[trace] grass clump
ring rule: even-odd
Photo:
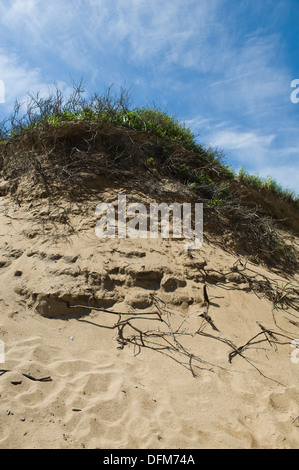
[[[267,190],[267,191],[272,193],[284,200],[287,200],[297,202],[298,200],[294,191],[291,191],[286,188],[284,188],[280,185],[270,176],[263,178],[256,174],[251,174],[246,171],[242,166],[238,171],[237,177],[239,181],[244,183],[248,186],[258,190],[263,189]]]
[[[124,116],[122,116],[124,125],[145,131],[155,132],[160,137],[166,140],[176,141],[186,147],[187,149],[196,151],[199,147],[195,141],[195,137],[191,130],[174,118],[173,115],[169,116],[165,111],[158,108],[147,108],[143,107],[141,108],[137,108],[132,111],[127,110]]]

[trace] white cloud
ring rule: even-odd
[[[50,91],[54,89],[54,83],[47,82],[44,77],[40,68],[31,68],[28,64],[20,62],[18,56],[15,54],[6,55],[3,51],[0,50],[0,62],[1,80],[3,81],[5,89],[5,101],[0,108],[0,113],[7,115],[12,111],[15,99],[26,104],[26,100],[29,92],[34,93],[39,92],[41,96],[47,97]],[[71,88],[65,82],[57,80],[57,84],[65,96],[69,95],[71,92]]]
[[[275,135],[260,136],[252,132],[239,132],[231,130],[223,131],[216,132],[214,137],[215,145],[233,150],[242,150],[259,149],[263,150],[267,149],[274,139]]]

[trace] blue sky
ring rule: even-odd
[[[299,0],[129,0],[10,0],[0,0],[0,78],[5,86],[5,102],[0,104],[0,119],[11,112],[15,98],[23,99],[28,92],[39,91],[45,95],[56,81],[65,93],[69,93],[72,79],[78,82],[82,77],[87,91],[101,93],[113,83],[116,92],[121,86],[130,88],[134,106],[150,106],[154,103],[183,122],[194,131],[201,143],[223,150],[227,163],[236,169],[241,166],[264,177],[270,175],[285,187],[299,193],[299,134],[298,129],[299,103],[291,102],[291,81],[299,78]]]

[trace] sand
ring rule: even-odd
[[[102,449],[240,449],[293,449],[299,447],[299,363],[292,360],[291,338],[299,338],[297,310],[278,308],[273,312],[273,302],[261,292],[257,292],[232,268],[239,258],[245,265],[247,275],[269,280],[282,288],[288,282],[298,286],[298,277],[271,272],[265,267],[224,251],[221,246],[206,242],[190,259],[181,240],[118,239],[100,240],[95,235],[95,201],[87,201],[85,209],[73,207],[71,213],[72,231],[58,223],[50,225],[46,202],[39,201],[19,207],[8,197],[1,197],[0,242],[0,338],[5,348],[5,361],[0,366],[0,448],[5,449],[67,449],[71,448]],[[279,339],[282,344],[273,344],[260,334],[257,339],[262,341],[229,360],[229,355],[233,350],[224,339],[239,347],[261,332],[258,322],[268,329],[282,334]],[[123,330],[124,338],[136,336],[135,343],[119,341],[116,322],[131,317],[114,315],[102,309],[132,315],[131,324],[143,332],[156,331],[157,336],[143,337],[146,347],[142,346],[138,331],[127,324]],[[203,295],[203,284],[207,286],[210,303],[207,310]],[[166,339],[173,347],[165,350],[168,343],[160,336],[162,330],[168,333]],[[47,222],[42,227],[37,216],[42,214]],[[151,316],[158,308],[165,322],[159,321],[159,315]],[[207,311],[212,324],[202,316]],[[180,334],[172,335],[180,324]]]

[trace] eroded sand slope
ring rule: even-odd
[[[299,441],[299,364],[292,360],[292,338],[299,338],[298,313],[292,306],[293,291],[289,291],[291,305],[284,304],[282,288],[290,281],[294,287],[299,280],[274,273],[224,251],[218,246],[205,242],[202,248],[189,256],[181,240],[122,239],[101,240],[95,236],[95,201],[86,204],[85,210],[73,207],[71,213],[71,228],[47,218],[48,205],[41,201],[19,207],[7,196],[1,198],[0,333],[5,349],[5,363],[0,365],[0,448],[297,448]],[[206,285],[210,304],[204,304],[203,285]],[[263,333],[260,325],[276,334],[275,338]],[[244,350],[235,350],[257,336]],[[273,301],[270,294],[276,290],[278,297]]]

